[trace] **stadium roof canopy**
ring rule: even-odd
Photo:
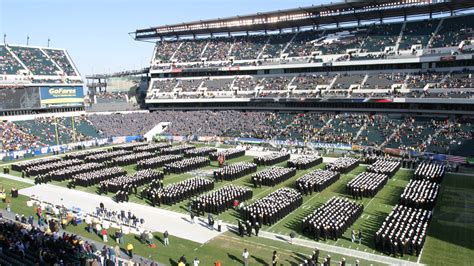
[[[406,18],[410,16],[428,14],[435,14],[465,10],[474,7],[474,1],[469,0],[375,0],[363,1],[345,0],[344,2],[282,10],[254,14],[248,15],[197,21],[149,28],[145,29],[139,29],[134,32],[134,36],[135,40],[141,40],[172,37],[206,35],[235,32],[269,31],[310,26],[315,26],[365,21],[402,17]]]

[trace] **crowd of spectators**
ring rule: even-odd
[[[77,76],[77,74],[67,56],[64,50],[48,49],[43,49],[44,52],[54,61],[58,64],[61,69],[65,72],[66,76]]]
[[[34,75],[56,75],[59,70],[53,62],[45,55],[43,53],[39,48],[26,47],[12,46],[11,49],[26,66],[30,71]]]
[[[0,58],[2,59],[0,62],[0,74],[5,75],[7,74],[12,75],[17,75],[20,70],[24,70],[23,66],[21,65],[7,49],[4,45],[0,45]]]
[[[20,221],[12,221],[1,218],[0,221],[0,244],[3,255],[8,257],[18,263],[37,263],[41,265],[53,265],[86,264],[86,259],[98,259],[95,253],[97,250],[96,245],[80,238],[79,236],[67,233],[59,233],[56,227],[57,222],[48,219],[45,227],[37,227],[29,225]]]
[[[33,149],[43,146],[40,140],[40,137],[34,135],[23,131],[21,127],[12,122],[6,122],[0,121],[0,151],[13,151]]]

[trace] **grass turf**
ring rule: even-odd
[[[429,265],[473,265],[474,251],[474,180],[472,176],[466,176],[451,174],[447,174],[442,182],[440,194],[435,208],[433,217],[428,230],[428,234],[421,256],[420,262]]]
[[[441,192],[420,261],[430,265],[435,264],[468,264],[474,255],[474,246],[472,240],[474,233],[471,225],[474,221],[474,202],[473,198],[474,180],[470,177],[448,173],[442,185]],[[364,204],[364,212],[352,227],[357,230],[361,229],[363,233],[363,239],[361,244],[355,244],[350,241],[351,230],[347,230],[339,241],[328,240],[324,243],[380,254],[374,250],[373,236],[394,205],[398,202],[399,197],[412,175],[412,171],[401,169],[374,198],[365,198],[359,202]],[[301,219],[323,204],[333,196],[349,197],[345,193],[345,186],[349,180],[364,171],[365,167],[360,166],[351,172],[342,176],[338,181],[320,193],[316,193],[311,196],[304,197],[304,202],[301,207],[271,227],[264,227],[263,229],[274,233],[287,234],[292,231],[301,232]],[[216,183],[215,189],[230,183],[251,187],[255,190],[252,201],[265,196],[277,189],[285,186],[292,187],[296,179],[305,173],[324,166],[323,164],[305,171],[298,171],[296,176],[274,187],[254,188],[250,181],[250,175],[231,182],[222,182]],[[179,175],[172,175],[165,177],[165,184],[175,183],[188,178],[193,175],[186,173]],[[233,210],[229,210],[219,216],[223,221],[235,223],[239,213]],[[187,212],[186,201],[170,206],[164,206],[161,208],[179,212]],[[234,159],[228,162],[251,161],[252,157],[246,156]],[[145,204],[147,202],[135,196],[131,196],[130,201]],[[220,238],[240,239],[231,232],[225,234]],[[76,189],[96,193],[96,187],[87,188],[77,187]],[[212,162],[211,166],[201,169],[210,170],[217,167],[217,162]],[[419,258],[412,256],[406,256],[402,259],[415,261]],[[18,212],[32,212],[19,207]],[[133,171],[134,165],[125,167],[128,170]],[[252,238],[251,242],[263,240],[259,238]],[[241,252],[233,257],[239,259]],[[259,167],[259,172],[266,167]],[[306,238],[306,236],[298,235],[297,237]],[[58,185],[66,186],[67,182]],[[17,208],[12,204],[13,211]],[[113,196],[109,192],[108,196]],[[255,262],[260,262],[256,258]]]

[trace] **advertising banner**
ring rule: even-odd
[[[83,105],[84,101],[84,94],[82,86],[54,86],[50,87],[40,87],[41,105],[42,107],[59,106],[78,106]]]

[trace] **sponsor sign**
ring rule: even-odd
[[[83,105],[84,99],[83,87],[79,86],[71,87],[73,86],[55,86],[53,87],[40,87],[41,103],[42,107],[57,106],[69,106],[73,105],[75,106],[79,105]]]

